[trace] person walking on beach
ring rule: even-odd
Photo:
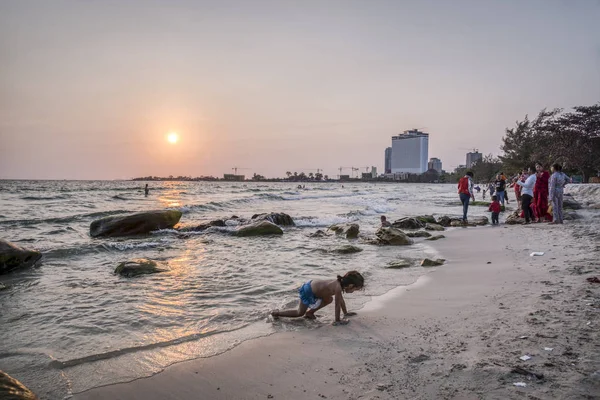
[[[537,178],[536,174],[532,174],[523,182],[520,180],[515,183],[521,187],[522,210],[524,214],[525,220],[525,224],[530,224],[533,217],[531,209],[531,205],[533,198],[533,189],[536,182]]]
[[[553,218],[548,213],[549,184],[550,174],[546,171],[541,163],[537,161],[535,168],[536,168],[537,176],[534,188],[534,197],[533,201],[535,206],[536,214],[536,222],[541,222]]]
[[[275,310],[270,313],[274,318],[285,317],[295,318],[304,316],[309,319],[316,319],[314,313],[329,304],[335,299],[335,320],[333,325],[344,325],[348,323],[348,320],[340,318],[340,309],[343,313],[344,317],[356,315],[354,312],[348,312],[342,294],[345,293],[351,293],[364,287],[364,278],[358,271],[349,271],[343,277],[338,275],[336,280],[316,280],[308,281],[298,289],[300,302],[297,310],[289,310],[283,311]]]
[[[491,214],[492,225],[499,225],[499,214],[501,211],[501,207],[500,203],[499,203],[496,195],[495,195],[493,196],[492,197],[492,202],[489,207],[489,212],[490,210]]]
[[[563,224],[563,215],[562,211],[563,207],[563,192],[565,185],[569,182],[569,177],[562,172],[562,166],[556,162],[552,167],[553,172],[550,178],[549,189],[549,200],[552,204],[553,220],[552,224]]]
[[[501,174],[498,174],[495,182],[494,183],[496,196],[498,197],[498,201],[503,205],[504,205],[505,199],[505,195],[506,181],[503,179]]]
[[[391,227],[392,225],[389,221],[388,222],[386,216],[383,216],[382,214],[380,221],[381,219],[381,227]]]
[[[147,183],[145,186],[144,192],[146,197],[147,195],[148,197],[149,191],[149,187]]]
[[[467,216],[469,203],[470,199],[475,200],[473,190],[473,172],[469,171],[460,179],[458,183],[458,191],[459,197],[463,207],[463,223],[467,224]]]

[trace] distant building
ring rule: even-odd
[[[429,134],[414,129],[392,137],[391,168],[391,173],[411,173],[420,174],[426,172],[428,165],[428,144]]]
[[[466,168],[471,168],[477,161],[482,160],[482,154],[477,151],[473,152],[470,152],[466,154]]]
[[[377,168],[375,167],[371,167],[371,171],[370,172],[366,172],[361,174],[362,180],[367,180],[376,179],[377,177]]]
[[[350,175],[340,175],[339,178],[342,181],[349,181],[350,179]]]
[[[392,151],[392,147],[387,147],[385,150],[385,158],[384,169],[384,173],[388,174],[391,173],[391,169]]]
[[[235,181],[244,181],[245,179],[245,175],[228,174],[224,174],[224,180]]]
[[[439,173],[441,174],[442,172],[442,163],[440,159],[438,158],[431,158],[428,163],[428,170],[434,169],[435,170]]]
[[[463,171],[467,168],[466,165],[459,165],[455,168],[454,173],[457,173]]]

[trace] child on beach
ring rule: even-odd
[[[493,225],[497,225],[499,224],[498,217],[499,219],[499,214],[501,210],[501,206],[496,195],[492,195],[492,202],[489,207],[489,211],[491,211],[492,226]]]
[[[391,227],[392,225],[389,221],[388,222],[386,216],[384,216],[382,215],[380,219],[381,221],[381,227]]]
[[[356,313],[348,312],[343,298],[342,293],[351,293],[364,287],[364,278],[358,271],[349,271],[342,277],[338,275],[336,280],[316,280],[308,281],[299,288],[299,292],[300,302],[297,310],[289,310],[283,311],[275,310],[270,313],[274,318],[283,317],[304,317],[310,319],[316,319],[314,313],[329,304],[335,299],[335,320],[333,325],[345,325],[349,321],[345,319],[340,319],[340,310],[344,313],[344,317],[349,316],[356,315]]]

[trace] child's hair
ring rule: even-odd
[[[492,201],[497,201],[498,197],[495,195],[492,196]]]
[[[338,275],[337,280],[341,283],[342,289],[352,284],[355,287],[362,288],[364,285],[364,278],[359,272],[355,271],[349,271],[343,277]]]
[[[386,216],[382,215],[381,218],[381,220],[386,220]]]
[[[562,171],[562,166],[560,164],[556,163],[552,165],[554,166],[553,167],[555,171],[560,171],[558,172]]]

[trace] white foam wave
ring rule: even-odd
[[[356,216],[325,216],[321,217],[303,217],[295,219],[294,221],[297,227],[327,227],[334,224],[354,222],[358,219]]]

